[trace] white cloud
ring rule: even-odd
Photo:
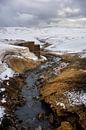
[[[71,15],[75,15],[76,17],[76,14],[79,14],[80,10],[79,8],[75,8],[75,9],[68,7],[64,8],[62,10],[58,10],[58,15],[62,17],[68,17],[68,15],[71,16]]]

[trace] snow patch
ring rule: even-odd
[[[74,106],[72,105],[86,105],[86,94],[83,90],[81,91],[73,91],[69,92],[69,91],[64,93],[65,96],[67,96],[70,104],[70,105]]]
[[[11,76],[12,78],[15,73],[12,69],[7,67],[7,66],[6,64],[5,69],[4,71],[0,73],[0,80],[8,80]]]
[[[81,54],[80,53],[80,58],[83,58],[81,59],[86,58],[86,52],[85,52]]]
[[[4,92],[5,90],[5,88],[0,88],[0,92]]]
[[[4,55],[10,55],[20,56],[24,58],[29,58],[30,59],[37,60],[39,59],[35,56],[36,55],[32,53],[28,50],[30,49],[26,47],[23,47],[12,45],[1,43],[0,46],[0,59],[3,60]],[[11,53],[12,53],[13,54],[11,54]]]
[[[47,61],[47,58],[44,56],[40,56],[40,61]]]
[[[5,108],[2,106],[0,106],[0,125],[2,120],[2,119],[5,113]]]
[[[1,103],[6,103],[6,98],[2,98]]]
[[[56,105],[59,106],[60,106],[64,109],[66,109],[65,104],[61,102],[57,102],[56,100]]]
[[[57,67],[53,69],[55,75],[61,74],[60,73],[60,71],[65,68],[70,64],[68,63],[61,62],[63,63],[59,63],[61,64]]]

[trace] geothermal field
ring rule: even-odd
[[[86,28],[63,28],[51,26],[51,27],[36,28],[16,27],[1,27],[0,30],[0,129],[3,130],[86,130]],[[29,48],[30,43],[32,47]],[[35,47],[40,47],[38,48]]]

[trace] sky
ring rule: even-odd
[[[0,0],[0,27],[9,26],[25,26],[23,27],[35,26],[50,25],[55,24],[60,26],[61,25],[76,25],[80,26],[81,25],[86,26],[86,0]]]

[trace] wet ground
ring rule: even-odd
[[[41,102],[39,94],[40,87],[42,87],[42,86],[46,81],[47,80],[48,80],[53,77],[58,73],[59,69],[57,68],[61,67],[60,60],[60,58],[56,56],[49,55],[48,57],[47,55],[47,59],[48,59],[44,64],[43,62],[40,66],[33,70],[31,70],[26,73],[26,77],[27,77],[25,81],[25,84],[22,90],[22,93],[21,93],[23,97],[24,97],[26,101],[24,106],[20,107],[18,107],[15,113],[16,115],[17,121],[18,127],[17,125],[18,130],[24,129],[27,130],[37,130],[35,129],[40,130],[52,130],[53,128],[53,127],[50,122],[49,120],[50,120],[49,118],[52,112],[48,109],[47,110],[47,106]],[[45,76],[47,77],[43,77],[43,74],[47,75]],[[56,72],[57,69],[57,73]]]

